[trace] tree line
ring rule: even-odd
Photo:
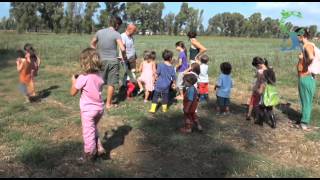
[[[11,2],[10,7],[10,18],[1,18],[0,25],[0,29],[5,30],[17,30],[18,33],[29,32],[40,32],[42,31],[58,33],[86,33],[90,34],[96,30],[107,26],[108,18],[112,15],[120,16],[123,20],[124,24],[129,23],[135,23],[138,27],[141,33],[144,34],[148,31],[158,34],[177,35],[191,31],[195,31],[199,34],[204,35],[229,36],[234,37],[270,37],[279,38],[285,36],[280,30],[279,19],[274,19],[267,17],[263,19],[261,13],[255,13],[247,18],[239,13],[230,13],[228,12],[217,14],[210,18],[208,22],[208,27],[205,29],[203,25],[203,10],[192,8],[185,2],[181,4],[180,11],[176,14],[170,13],[162,17],[165,6],[163,2],[142,3],[140,2],[105,2],[106,9],[101,9],[98,18],[98,23],[94,22],[93,17],[100,7],[100,3],[96,2],[66,2],[66,6],[64,2]],[[317,25],[309,26],[312,37],[317,35]],[[296,28],[292,23],[288,22],[285,24],[290,31]]]

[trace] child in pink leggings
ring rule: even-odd
[[[99,57],[95,49],[87,48],[81,52],[80,59],[80,65],[83,72],[82,74],[72,76],[72,84],[70,92],[73,97],[80,91],[81,92],[80,103],[81,116],[84,147],[85,158],[88,160],[94,160],[97,156],[101,156],[106,153],[102,145],[98,135],[99,135],[97,125],[99,121],[103,114],[104,105],[101,94],[104,82],[102,78],[99,74],[99,72],[102,66],[100,62]]]

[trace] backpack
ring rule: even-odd
[[[263,104],[266,106],[275,106],[279,104],[280,102],[280,97],[277,91],[275,86],[273,85],[267,84],[265,88],[265,90],[263,94]]]

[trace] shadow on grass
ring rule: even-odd
[[[0,70],[3,69],[4,69],[9,66],[10,66],[9,62],[11,61],[15,61],[17,57],[17,50],[11,49],[0,49],[0,55],[1,53],[0,60]]]
[[[116,129],[118,130],[112,130],[112,135],[110,136],[107,135],[111,132],[106,131],[104,137],[103,136],[104,141],[102,141],[102,143],[106,151],[107,155],[106,159],[110,159],[110,152],[114,149],[124,144],[125,140],[125,136],[127,136],[132,129],[132,127],[127,125],[125,125],[118,128]]]
[[[235,174],[245,172],[256,158],[248,153],[239,151],[220,136],[222,132],[232,130],[228,124],[221,124],[212,113],[212,107],[213,103],[210,103],[202,109],[206,112],[199,112],[200,121],[204,129],[204,132],[194,132],[190,134],[182,134],[177,130],[183,126],[183,113],[176,112],[158,113],[148,118],[148,117],[138,120],[142,122],[139,128],[148,136],[141,144],[148,144],[156,148],[156,150],[148,152],[149,156],[143,156],[142,163],[138,165],[139,170],[144,171],[143,177],[229,177]],[[233,104],[230,106],[238,113],[246,112],[244,107]]]
[[[284,114],[291,120],[297,122],[295,123],[299,123],[299,122],[301,118],[301,113],[295,110],[290,107],[292,105],[289,103],[285,103],[287,104],[282,103],[275,107],[279,110]]]
[[[60,87],[57,85],[53,85],[55,86],[52,86],[46,89],[44,89],[38,92],[38,95],[29,99],[33,102],[37,102],[41,100],[42,99],[44,99],[48,97],[49,96],[50,96],[52,90],[57,89]]]
[[[82,142],[69,141],[61,143],[56,145],[48,144],[44,142],[40,143],[35,141],[30,142],[25,144],[18,155],[18,159],[28,167],[27,176],[30,177],[121,177],[125,176],[126,172],[123,172],[117,168],[117,165],[110,162],[107,164],[98,161],[94,163],[90,162],[82,162],[78,159],[82,154],[83,145]],[[11,177],[15,175],[10,174]]]

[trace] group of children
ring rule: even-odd
[[[197,58],[195,62],[189,65],[187,58],[187,52],[183,42],[180,41],[176,43],[176,49],[179,53],[178,62],[173,66],[173,52],[165,49],[162,53],[163,63],[156,64],[156,52],[147,50],[143,55],[144,60],[140,65],[137,72],[141,73],[137,80],[139,88],[138,94],[145,93],[144,102],[148,101],[152,93],[152,103],[149,112],[155,113],[157,107],[159,96],[162,100],[162,112],[168,112],[169,94],[170,89],[176,89],[178,93],[177,100],[183,100],[184,123],[184,127],[180,128],[180,132],[185,133],[191,133],[194,126],[197,130],[202,131],[202,127],[197,114],[197,110],[199,102],[208,101],[209,88],[208,65],[209,57],[204,54]],[[81,91],[80,106],[84,146],[84,151],[87,158],[94,159],[98,156],[105,156],[105,151],[98,136],[97,125],[104,112],[104,108],[102,96],[102,89],[104,82],[100,74],[102,66],[99,56],[95,49],[91,48],[87,48],[80,53],[80,66],[82,70],[81,75],[72,75],[70,94],[74,96]],[[30,44],[25,44],[25,51],[19,51],[19,57],[17,60],[17,68],[19,72],[20,82],[28,88],[26,95],[29,98],[35,95],[34,84],[34,78],[37,74],[38,68],[40,65],[40,58],[37,57],[33,48]],[[250,99],[249,108],[247,119],[250,120],[252,111],[262,102],[261,98],[268,84],[274,85],[275,81],[275,75],[271,68],[268,67],[267,61],[259,57],[253,59],[252,65],[257,68],[256,82]],[[217,115],[226,115],[230,113],[230,96],[233,83],[231,76],[232,67],[229,62],[223,62],[220,66],[221,73],[214,87],[216,91],[217,101]],[[127,96],[131,96],[132,91],[135,89],[135,85],[129,81]],[[267,111],[272,111],[272,108],[264,106]]]

